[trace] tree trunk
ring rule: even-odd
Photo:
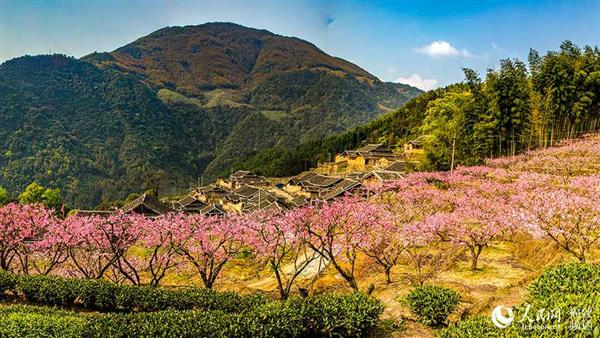
[[[280,299],[284,300],[288,298],[288,294],[284,288],[283,285],[283,281],[279,272],[278,266],[276,264],[272,263],[271,264],[273,269],[275,273],[277,283],[277,287],[280,294]]]
[[[213,281],[212,281],[208,279],[204,279],[203,277],[203,282],[206,289],[212,289],[213,285]]]
[[[450,172],[452,173],[454,168],[455,157],[456,139],[456,134],[454,134],[452,144],[451,162],[450,168]]]
[[[351,288],[356,292],[360,291],[359,290],[358,286],[354,277],[352,277],[348,279],[348,282]]]
[[[471,270],[474,271],[478,269],[478,258],[480,255],[483,248],[482,246],[472,246],[471,248],[470,246],[471,254]]]
[[[391,284],[392,282],[391,277],[390,273],[391,275],[391,267],[385,267],[386,283],[387,284]]]

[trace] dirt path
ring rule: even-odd
[[[297,280],[311,280],[318,276],[328,266],[328,262],[316,253],[312,252],[307,255],[309,259],[315,258],[305,267],[297,278]],[[277,289],[277,283],[274,276],[270,276],[259,280],[246,286],[249,288],[264,291],[271,291]],[[292,263],[285,265],[281,270],[288,276],[292,275],[296,270],[296,266],[300,266],[306,262],[306,259],[302,258],[296,264]]]

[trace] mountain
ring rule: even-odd
[[[364,81],[378,81],[376,77],[350,62],[327,55],[311,43],[295,38],[285,37],[262,30],[252,29],[229,23],[211,23],[198,26],[176,27],[166,27],[110,53],[110,58],[102,62],[113,64],[125,70],[133,72],[154,85],[172,86],[179,92],[198,96],[204,91],[219,88],[235,88],[252,87],[275,74],[285,72],[306,70],[331,72],[340,75],[351,75]]]
[[[27,56],[4,62],[0,68],[0,185],[16,193],[33,180],[62,188],[70,204],[89,207],[103,201],[126,197],[128,193],[154,187],[170,190],[185,186],[203,176],[207,180],[228,172],[234,164],[272,147],[291,149],[297,145],[358,126],[400,106],[420,93],[418,89],[405,85],[383,82],[354,64],[328,55],[307,41],[228,23],[211,23],[197,26],[167,27],[109,53],[93,53],[79,60],[63,56]]]
[[[369,122],[346,131],[321,138],[302,142],[291,148],[275,147],[262,150],[251,156],[233,165],[234,170],[248,170],[262,175],[279,177],[295,175],[309,168],[315,167],[317,163],[331,160],[337,154],[349,149],[355,149],[366,143],[384,143],[389,146],[394,147],[418,137],[420,128],[425,118],[428,106],[431,102],[444,96],[446,93],[465,90],[465,86],[461,84],[454,84],[447,87],[435,89],[422,94],[410,100],[400,108],[392,112],[383,115]]]

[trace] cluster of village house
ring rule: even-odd
[[[126,213],[140,213],[149,216],[156,216],[172,211],[210,215],[223,215],[227,213],[240,213],[258,210],[283,210],[308,204],[331,200],[347,194],[360,192],[364,182],[401,179],[406,170],[406,165],[414,153],[420,151],[418,144],[413,142],[404,146],[404,151],[400,154],[380,144],[368,144],[356,150],[348,150],[336,156],[334,162],[322,163],[314,170],[305,172],[284,182],[273,184],[268,178],[245,171],[237,171],[228,178],[220,178],[213,184],[196,188],[180,199],[171,201],[162,201],[151,195],[143,194],[120,209]]]

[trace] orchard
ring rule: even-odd
[[[422,285],[459,260],[467,260],[471,271],[481,270],[480,255],[497,243],[523,238],[541,239],[554,243],[574,259],[584,262],[593,259],[600,240],[600,174],[592,172],[585,176],[562,175],[587,166],[592,154],[596,154],[597,143],[578,141],[561,148],[542,150],[508,159],[490,161],[490,166],[457,168],[454,172],[412,173],[403,179],[370,186],[368,197],[346,196],[331,202],[278,212],[261,211],[248,214],[231,214],[223,217],[173,213],[154,218],[118,213],[107,216],[82,216],[76,214],[62,218],[41,205],[10,204],[0,207],[0,269],[22,274],[47,274],[94,279],[107,279],[119,284],[160,286],[167,276],[186,271],[193,273],[205,288],[213,288],[227,266],[242,255],[262,271],[271,271],[280,298],[288,298],[297,280],[312,262],[320,259],[351,289],[357,291],[365,288],[357,274],[357,265],[366,258],[381,272],[385,283],[393,283],[393,269],[402,264],[401,278],[414,285]],[[562,166],[537,171],[536,157],[557,164],[561,157],[569,157],[569,171]]]

